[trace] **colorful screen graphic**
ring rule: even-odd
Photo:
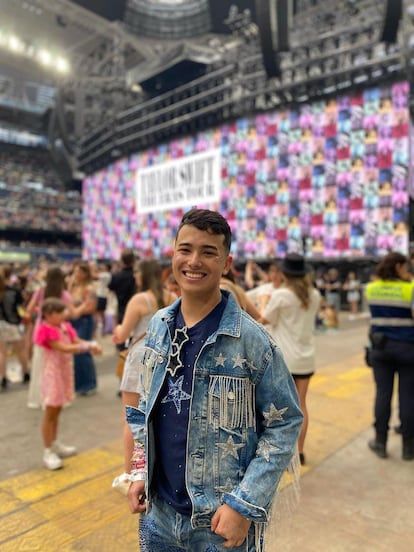
[[[408,107],[409,84],[403,82],[348,95],[304,105],[295,110],[266,113],[171,142],[121,160],[85,179],[83,187],[83,225],[84,257],[90,259],[107,258],[118,259],[123,247],[134,247],[141,256],[165,257],[169,255],[177,226],[184,212],[191,207],[186,200],[181,207],[151,213],[138,211],[136,188],[138,171],[211,150],[219,150],[221,181],[218,201],[199,203],[194,206],[218,209],[227,219],[233,231],[233,253],[238,259],[283,257],[288,251],[302,252],[309,257],[355,257],[385,255],[390,249],[406,253],[408,249],[409,112]]]

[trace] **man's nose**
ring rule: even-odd
[[[200,264],[201,262],[201,257],[199,252],[195,251],[191,253],[191,254],[188,261],[191,266],[196,266]]]

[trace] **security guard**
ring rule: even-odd
[[[402,454],[403,460],[414,460],[414,320],[413,316],[414,300],[414,283],[410,274],[408,258],[400,253],[391,251],[378,265],[376,273],[377,279],[367,285],[366,296],[371,316],[370,324],[371,360],[376,386],[376,392],[374,412],[375,418],[374,426],[376,431],[375,439],[369,441],[368,447],[381,458],[387,458],[386,444],[391,414],[391,405],[395,374],[398,373],[398,385],[399,407],[403,443]]]

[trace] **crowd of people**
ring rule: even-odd
[[[76,453],[76,448],[62,443],[58,436],[58,421],[63,407],[78,395],[87,397],[96,392],[98,385],[93,355],[101,353],[96,337],[108,333],[122,361],[117,365],[123,422],[124,471],[112,484],[126,490],[131,512],[149,512],[140,519],[141,550],[166,550],[176,540],[170,529],[176,512],[182,516],[187,537],[196,548],[209,542],[232,548],[247,542],[260,551],[264,541],[263,524],[269,522],[272,502],[284,470],[306,462],[305,449],[309,415],[306,398],[315,367],[315,332],[337,327],[344,296],[351,321],[359,315],[364,294],[370,311],[370,356],[376,392],[374,411],[375,436],[367,445],[378,457],[385,458],[395,374],[398,378],[403,460],[414,460],[414,379],[410,365],[414,345],[413,284],[409,259],[399,253],[389,253],[379,264],[370,282],[362,282],[354,269],[342,279],[335,267],[315,271],[300,254],[291,253],[263,267],[249,260],[244,271],[232,268],[231,232],[225,219],[212,210],[194,209],[185,214],[177,231],[172,259],[168,266],[155,259],[142,259],[130,249],[124,250],[118,262],[69,261],[58,266],[42,263],[38,267],[2,265],[0,272],[0,373],[2,390],[8,390],[7,361],[10,346],[21,364],[23,383],[28,385],[28,407],[44,409],[41,433],[44,444],[43,464],[50,471],[63,467],[62,458]],[[214,462],[204,463],[205,446],[214,451]]]
[[[57,172],[53,170],[48,156],[48,152],[38,148],[16,147],[9,148],[5,145],[0,154],[0,228],[16,229],[27,228],[34,230],[56,231],[79,234],[81,230],[82,208],[82,199],[79,191],[65,189]]]

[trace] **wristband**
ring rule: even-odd
[[[130,480],[129,479],[130,474],[126,473],[124,473],[115,478],[112,483],[112,487],[117,487],[121,484]]]
[[[143,473],[124,473],[115,478],[112,483],[112,487],[116,487],[125,482],[129,482],[131,483],[137,481],[141,481],[145,480],[147,474]]]
[[[141,481],[145,481],[146,479],[146,472],[144,471],[136,471],[132,472],[131,470],[131,472],[128,479],[130,482]]]
[[[133,454],[131,460],[131,471],[141,470],[145,469],[146,465],[145,451],[142,443],[136,441],[134,444]]]

